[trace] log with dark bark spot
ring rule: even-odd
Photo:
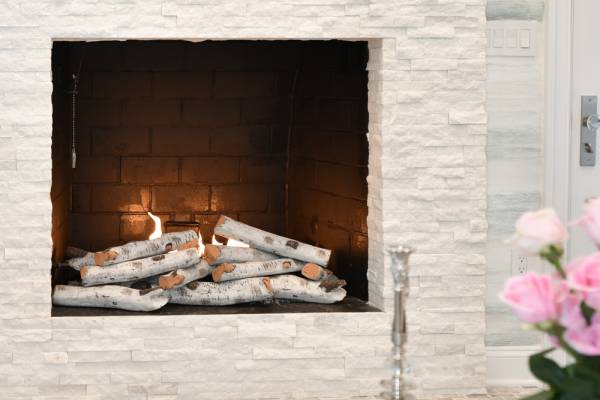
[[[176,304],[214,306],[221,306],[252,302],[262,302],[272,300],[273,296],[270,278],[266,277],[260,278],[250,278],[220,283],[208,282],[194,282],[183,287],[169,291],[170,302]]]
[[[228,246],[222,246],[207,244],[204,250],[204,257],[210,265],[216,265],[224,263],[238,263],[254,261],[268,261],[276,259],[281,257],[274,254],[251,248]]]
[[[221,216],[218,221],[215,227],[215,234],[243,242],[254,248],[281,256],[291,258],[305,262],[311,262],[323,266],[327,266],[331,255],[331,250],[321,248],[270,233],[234,220],[225,216]]]
[[[338,302],[344,299],[346,295],[346,291],[339,286],[346,283],[340,280],[337,287],[329,290],[321,286],[320,282],[307,280],[297,276],[291,275],[283,275],[270,278],[275,299],[282,299],[306,302],[314,303],[329,304]]]
[[[330,292],[342,287],[346,286],[347,282],[345,280],[337,278],[335,275],[332,274],[327,276],[323,279],[319,281],[319,287],[323,288],[326,292]]]
[[[113,283],[134,281],[165,273],[180,268],[185,268],[201,262],[199,250],[196,248],[191,248],[185,250],[163,254],[104,267],[96,266],[82,267],[80,273],[83,286],[89,286]]]
[[[198,236],[196,232],[192,230],[176,232],[167,233],[156,239],[150,240],[130,242],[121,246],[113,247],[99,252],[93,253],[93,261],[89,253],[83,257],[67,260],[66,264],[78,270],[85,266],[106,266],[161,254],[176,250],[183,250],[190,248],[198,247]]]
[[[181,268],[173,271],[165,275],[159,276],[158,284],[162,289],[167,290],[177,288],[185,285],[189,283],[203,278],[209,275],[213,271],[214,267],[210,266],[204,259],[202,261],[187,268]]]
[[[268,276],[289,273],[298,271],[304,266],[289,259],[278,259],[274,260],[261,262],[233,263],[227,263],[219,265],[212,273],[212,277],[215,282],[220,282],[240,279],[252,277]]]

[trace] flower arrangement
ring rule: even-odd
[[[531,327],[548,335],[553,348],[533,355],[529,359],[530,369],[537,378],[548,385],[548,389],[525,399],[530,400],[583,400],[600,399],[600,252],[574,259],[564,267],[561,261],[568,232],[552,209],[543,209],[538,211],[525,213],[516,223],[516,233],[513,240],[516,247],[525,255],[537,255],[554,266],[554,273],[548,274],[528,273],[524,275],[510,278],[500,296],[503,301],[510,306],[518,318]],[[585,206],[584,215],[571,223],[583,229],[596,245],[600,248],[600,198],[588,201]],[[572,357],[572,363],[563,367],[547,356],[556,348],[561,348]]]

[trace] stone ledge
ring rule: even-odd
[[[334,304],[290,303],[252,304],[243,304],[239,305],[214,307],[206,306],[192,306],[169,304],[158,310],[151,312],[133,312],[121,310],[84,307],[71,307],[53,306],[51,317],[94,317],[117,316],[144,316],[197,315],[230,315],[265,314],[290,314],[307,313],[311,314],[332,313],[355,313],[380,312],[380,310],[359,299],[352,297],[348,297],[341,302]]]

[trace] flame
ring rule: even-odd
[[[200,231],[198,231],[198,252],[199,250],[200,254],[204,254],[205,244],[204,246],[202,235]]]
[[[226,244],[227,246],[236,247],[242,247],[246,248],[250,247],[249,245],[243,242],[235,240],[236,239],[228,239]],[[212,240],[212,244],[215,245],[221,245],[221,243],[217,241],[215,235],[213,235]]]
[[[160,218],[154,215],[150,212],[148,212],[148,214],[155,224],[154,231],[149,237],[150,240],[160,238],[162,235],[162,227]]]

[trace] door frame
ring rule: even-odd
[[[573,9],[575,0],[547,0],[546,21],[545,87],[544,148],[544,202],[545,206],[554,208],[563,222],[568,220],[571,202],[570,198],[571,188],[571,154],[572,122],[573,35],[574,19]],[[568,362],[568,356],[563,351],[553,352],[553,358],[562,363]],[[551,347],[548,339],[544,338],[543,342],[546,347]],[[570,256],[567,249],[565,259]]]
[[[545,88],[544,149],[544,202],[546,206],[553,207],[564,222],[569,216],[571,184],[570,177],[570,163],[572,95],[572,48],[573,26],[573,0],[548,0],[546,15],[546,36]]]

